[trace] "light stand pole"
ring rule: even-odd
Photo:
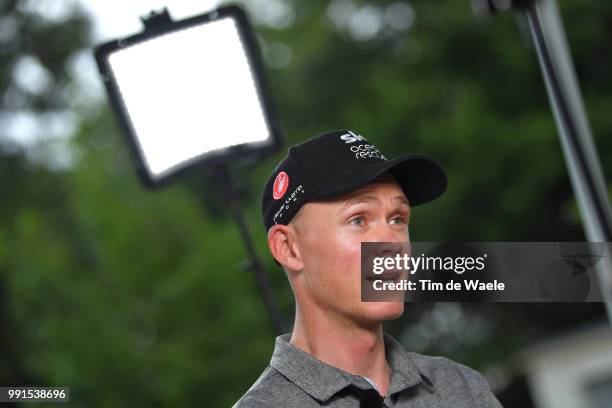
[[[481,0],[472,2],[482,11],[493,13],[511,8],[525,15],[529,25],[531,38],[535,47],[558,131],[566,164],[575,196],[578,203],[587,241],[592,242],[612,242],[612,218],[606,185],[596,147],[591,132],[575,73],[560,14],[555,0]],[[595,266],[609,321],[612,326],[612,260],[608,253]]]
[[[246,223],[240,206],[241,186],[237,185],[233,176],[229,168],[223,164],[211,169],[210,179],[213,185],[217,188],[222,191],[224,199],[228,206],[237,225],[249,258],[248,262],[244,269],[250,270],[255,278],[255,282],[274,330],[279,335],[285,333],[285,325],[284,320],[275,300],[273,292],[265,270],[257,254],[250,232]]]

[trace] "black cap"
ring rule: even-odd
[[[411,206],[417,205],[436,199],[446,190],[447,178],[441,165],[436,160],[421,154],[408,155],[397,159],[389,160],[373,145],[360,135],[350,130],[338,130],[322,134],[289,148],[287,156],[278,164],[267,179],[262,195],[262,211],[264,225],[267,231],[275,224],[287,224],[305,203],[331,197],[352,191],[368,183],[381,174],[388,172],[396,177]]]

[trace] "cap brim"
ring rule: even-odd
[[[392,160],[377,162],[364,167],[359,170],[337,176],[323,187],[310,195],[309,200],[324,199],[347,193],[363,186],[382,174],[388,172],[396,177],[411,206],[422,204],[433,200],[443,194],[447,186],[447,177],[440,163],[426,155],[411,155]]]

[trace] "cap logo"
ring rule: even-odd
[[[276,177],[273,186],[273,199],[278,200],[283,197],[288,187],[289,181],[289,177],[286,172],[282,171]]]
[[[355,159],[368,158],[375,158],[379,159],[386,160],[386,158],[375,146],[368,144],[361,144],[357,145],[353,145],[349,148],[355,155]]]
[[[365,139],[359,134],[357,134],[351,131],[348,131],[348,133],[342,134],[340,137],[341,140],[345,141],[345,143],[352,143],[358,141],[365,141]]]

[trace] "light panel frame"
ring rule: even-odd
[[[168,19],[150,25],[143,19],[146,28],[143,32],[121,39],[114,40],[95,47],[95,58],[114,112],[120,126],[127,139],[130,150],[136,164],[136,171],[141,181],[146,187],[154,189],[168,184],[187,171],[196,167],[206,170],[216,166],[225,166],[228,162],[237,163],[253,163],[277,152],[282,145],[282,128],[271,97],[260,52],[254,31],[243,9],[235,5],[228,5],[204,14],[177,21]],[[225,18],[231,18],[235,23],[249,66],[268,132],[268,139],[262,142],[240,144],[202,154],[177,165],[165,174],[157,175],[150,171],[123,98],[114,72],[109,61],[110,56],[120,50],[178,31],[213,22]],[[237,113],[237,121],[241,116]],[[224,135],[215,135],[216,138]]]

